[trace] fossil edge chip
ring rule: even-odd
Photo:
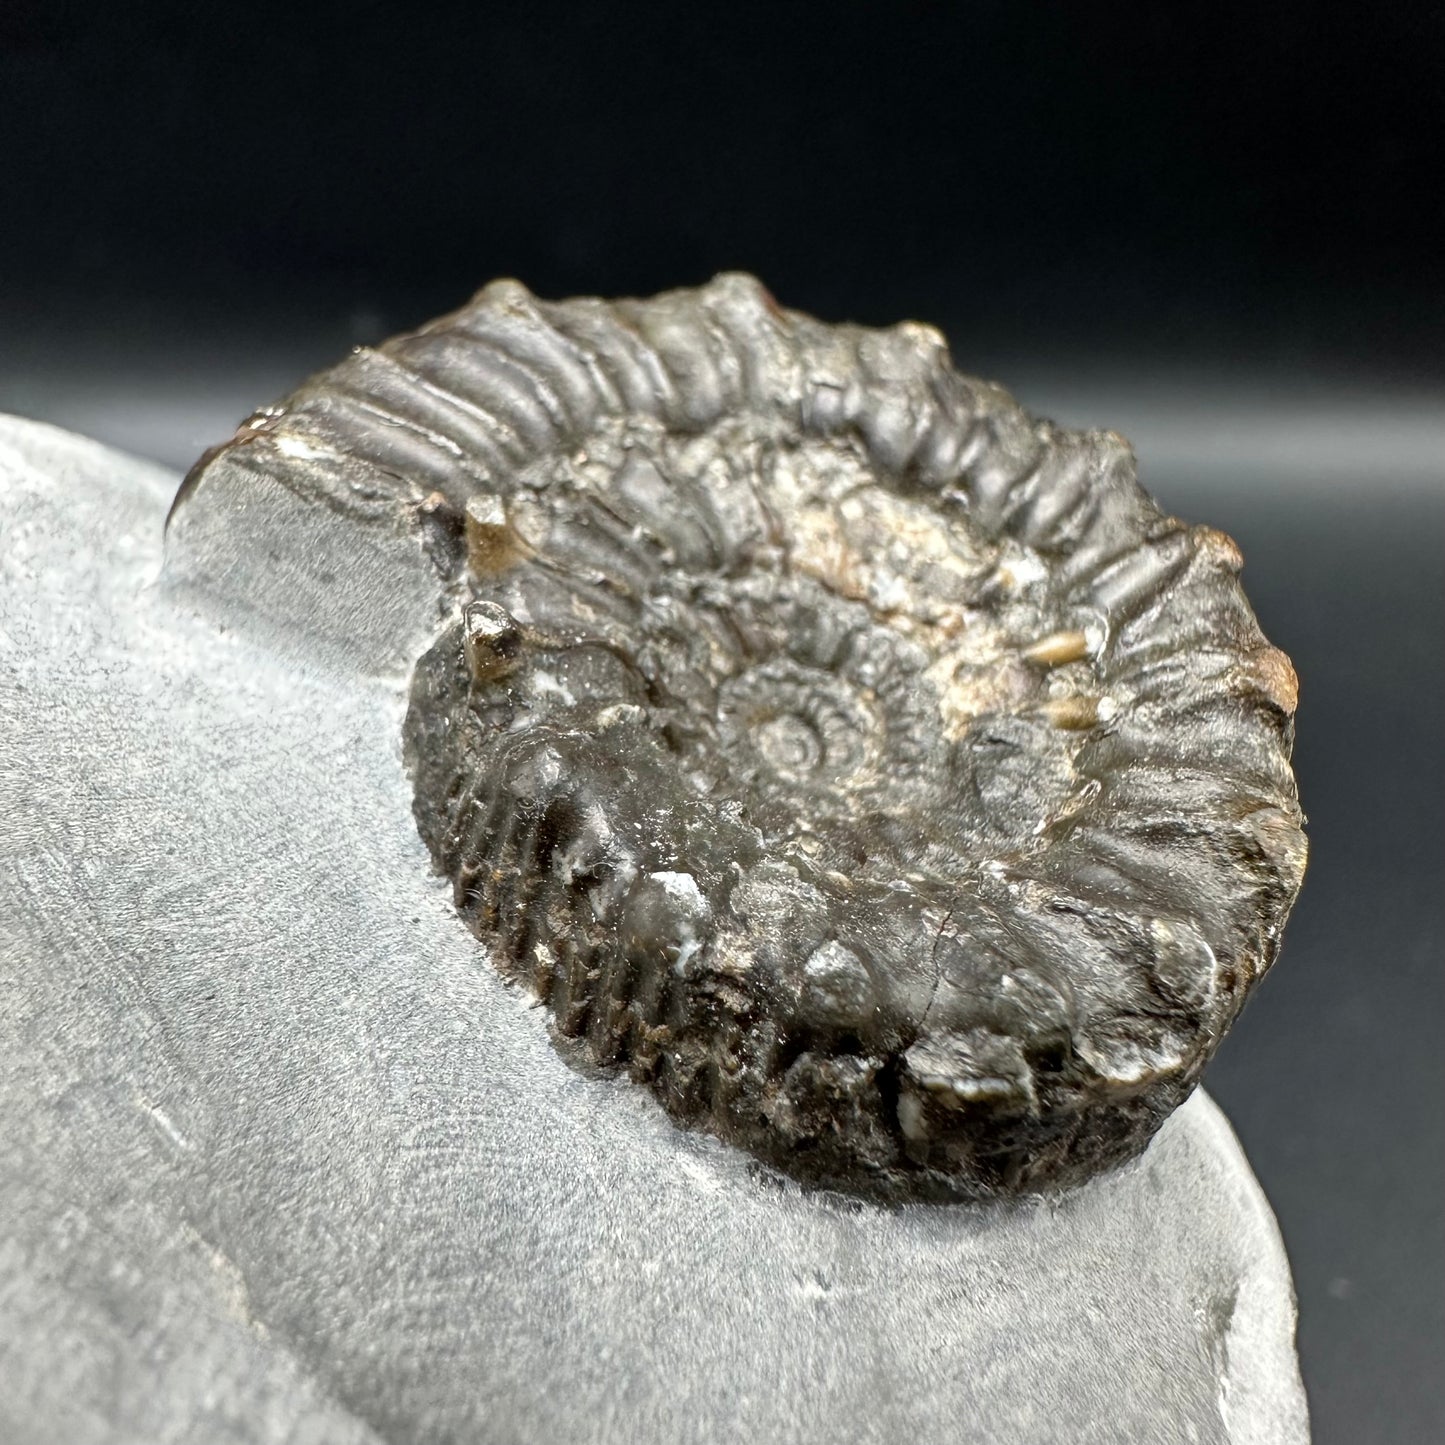
[[[1251,989],[1274,960],[1307,856],[1290,758],[1297,687],[1289,660],[1265,641],[1237,580],[1241,556],[1223,534],[1165,516],[1137,484],[1132,451],[1116,433],[1068,431],[1031,417],[1001,388],[959,374],[931,328],[830,326],[778,307],[754,279],[735,275],[647,300],[542,302],[513,281],[492,284],[458,312],[349,358],[259,414],[192,471],[182,497],[221,459],[362,523],[399,518],[422,539],[437,575],[442,626],[414,671],[404,742],[420,834],[499,970],[546,1002],[559,1033],[650,1088],[676,1120],[708,1129],[804,1181],[892,1198],[973,1198],[1070,1184],[1135,1155],[1191,1089]]]

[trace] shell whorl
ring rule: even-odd
[[[1137,485],[1130,449],[1112,432],[1070,432],[1028,417],[1004,391],[955,373],[938,333],[912,324],[883,331],[823,324],[779,308],[749,277],[640,301],[543,303],[512,282],[490,286],[460,312],[345,361],[247,425],[227,449],[294,490],[364,521],[404,512],[432,546],[451,618],[415,670],[404,736],[420,833],[499,968],[546,1001],[561,1032],[651,1087],[667,1108],[806,1180],[895,1197],[967,1197],[1071,1182],[1136,1153],[1189,1090],[1253,984],[1271,964],[1303,871],[1304,844],[1289,757],[1295,696],[1289,661],[1264,641],[1236,579],[1240,556],[1225,536],[1166,517]]]

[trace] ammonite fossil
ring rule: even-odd
[[[421,835],[498,968],[546,1001],[560,1033],[649,1086],[677,1120],[702,1125],[804,1180],[893,1197],[967,1197],[1068,1183],[1136,1153],[1191,1088],[1247,994],[1275,957],[1306,857],[1289,757],[1296,687],[1289,661],[1264,640],[1236,579],[1241,557],[1227,536],[1166,517],[1139,487],[1125,441],[1031,419],[1003,390],[958,374],[931,328],[829,326],[779,308],[751,278],[733,276],[647,301],[542,303],[514,282],[494,284],[456,314],[352,357],[247,424],[228,450],[333,506],[405,508],[425,534],[442,580],[447,623],[415,670],[404,738]]]

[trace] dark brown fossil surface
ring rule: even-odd
[[[422,534],[442,580],[450,622],[416,666],[404,737],[420,832],[498,968],[547,1002],[559,1031],[648,1085],[677,1119],[710,1129],[805,1180],[894,1197],[969,1197],[1070,1183],[1135,1154],[1189,1091],[1252,987],[1273,961],[1306,857],[1289,757],[1296,687],[1289,661],[1263,638],[1237,581],[1241,557],[1228,537],[1166,517],[1138,486],[1130,447],[1112,432],[1070,432],[1030,417],[1001,389],[958,374],[932,329],[829,326],[778,308],[752,279],[734,276],[646,301],[542,303],[513,282],[492,285],[458,313],[352,357],[247,424],[221,454],[358,518],[403,513]]]

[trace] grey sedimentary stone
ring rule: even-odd
[[[196,511],[163,574],[160,529],[176,479],[76,438],[21,421],[0,421],[0,1112],[0,1437],[12,1442],[802,1441],[1292,1442],[1306,1438],[1288,1269],[1270,1213],[1224,1120],[1200,1093],[1171,1117],[1139,1160],[1070,1192],[988,1205],[889,1205],[803,1188],[704,1134],[679,1130],[646,1091],[575,1067],[553,1047],[526,997],[484,966],[417,834],[400,742],[411,666],[439,629],[415,534],[381,529],[346,547],[277,490],[230,520]],[[847,1012],[867,982],[842,944],[810,953],[803,975],[821,1014]]]

